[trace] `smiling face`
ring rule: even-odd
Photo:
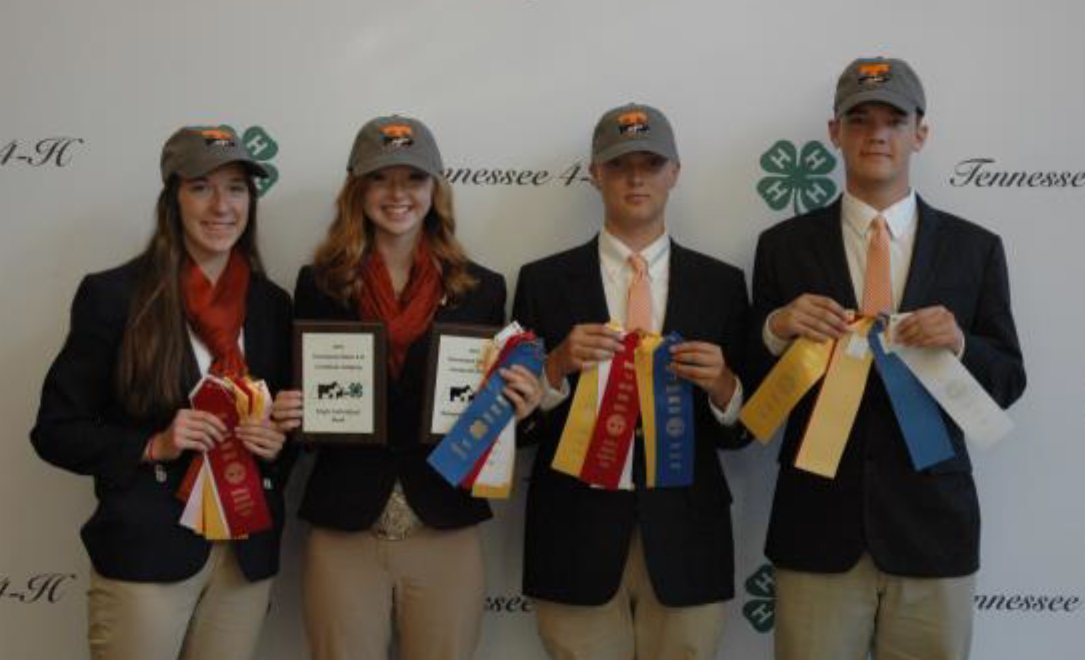
[[[906,113],[892,106],[881,103],[862,103],[840,117],[829,122],[830,139],[841,151],[845,163],[848,191],[867,201],[872,199],[896,201],[903,197],[910,188],[909,166],[912,154],[920,151],[927,137],[928,129],[915,114]]]
[[[408,166],[391,166],[366,174],[363,196],[363,210],[367,219],[372,223],[378,238],[389,239],[414,239],[422,227],[422,223],[432,207],[435,182],[433,178],[424,172]]]
[[[624,232],[637,231],[663,226],[665,208],[671,189],[676,185],[679,168],[677,163],[657,154],[646,152],[632,152],[602,163],[593,164],[591,168],[593,182],[601,194],[608,226]]]
[[[181,180],[178,189],[178,200],[186,250],[195,262],[203,267],[226,263],[232,248],[245,231],[248,221],[250,202],[250,192],[246,170],[240,163],[229,163],[218,168],[204,176]]]

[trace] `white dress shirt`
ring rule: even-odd
[[[601,276],[609,317],[617,323],[624,325],[628,301],[628,289],[635,273],[627,258],[634,252],[604,227],[599,234],[598,241]],[[662,331],[668,296],[670,257],[671,253],[669,236],[665,231],[662,235],[639,252],[647,262],[652,304],[651,331],[658,333]],[[710,407],[717,419],[721,424],[732,425],[736,421],[744,399],[741,381],[736,377],[736,390],[724,410],[719,409],[710,401]],[[544,374],[542,379],[544,392],[539,406],[544,410],[549,410],[557,406],[569,396],[570,390],[567,379],[563,379],[560,389],[552,387]]]
[[[880,212],[847,192],[842,196],[841,217],[843,240],[849,273],[857,301],[862,301],[865,282],[866,258],[874,220],[879,214],[886,219],[890,237],[890,270],[893,312],[899,310],[909,271],[918,223],[918,209],[914,191],[910,191],[904,198]],[[762,334],[765,345],[773,355],[781,355],[790,344],[790,340],[781,339],[772,333],[769,322],[779,310],[775,310],[766,320]]]

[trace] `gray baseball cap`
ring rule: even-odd
[[[176,174],[183,178],[193,178],[203,176],[223,165],[233,162],[241,162],[254,176],[267,177],[269,172],[253,158],[233,129],[227,126],[191,126],[178,129],[164,144],[161,156],[161,172],[163,183],[168,182],[171,176]]]
[[[592,142],[592,163],[603,163],[628,153],[640,151],[653,153],[676,162],[679,160],[673,132],[670,124],[662,112],[650,106],[631,103],[610,110],[601,117],[595,126]]]
[[[417,119],[396,115],[375,118],[363,125],[355,138],[346,169],[354,176],[360,176],[382,168],[398,165],[411,166],[436,178],[443,176],[442,159],[433,135],[425,125]]]
[[[863,102],[880,102],[888,104],[906,113],[926,114],[925,94],[921,82],[911,67],[904,60],[876,57],[858,59],[849,64],[838,80],[834,102],[834,115],[839,117]]]

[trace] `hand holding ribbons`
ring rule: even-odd
[[[796,456],[796,467],[833,479],[847,443],[872,363],[885,387],[914,467],[919,471],[955,455],[942,415],[943,410],[970,439],[988,445],[1012,429],[1012,422],[954,356],[963,349],[964,337],[952,313],[942,307],[930,307],[908,314],[856,319],[842,335],[833,336],[834,328],[807,325],[791,337],[797,337],[744,407],[739,417],[758,439],[766,443],[801,398],[824,376],[823,382]],[[818,306],[817,296],[802,296],[776,315],[781,317],[805,298],[808,304]],[[790,315],[769,324],[773,334],[798,316]]]
[[[505,379],[506,385],[502,391],[503,395],[512,403],[516,420],[522,420],[532,413],[538,406],[542,396],[542,389],[539,376],[521,364],[515,364],[510,367],[502,367],[497,372]]]
[[[499,353],[470,404],[426,460],[450,484],[467,488],[479,497],[506,497],[511,488],[515,446],[513,417],[521,418],[529,414],[538,404],[541,394],[538,376],[543,370],[544,352],[542,342],[530,332],[524,332],[515,322],[496,336],[495,340],[499,347]]]
[[[769,328],[774,335],[783,340],[790,340],[800,336],[817,342],[821,342],[838,339],[846,333],[855,316],[854,311],[845,309],[833,299],[815,294],[803,294],[784,307],[777,310],[769,318]]]
[[[710,392],[721,383],[733,392],[734,384],[727,385],[727,370],[718,347],[700,342],[684,342],[675,332],[665,338],[655,334],[622,333],[614,331],[621,338],[619,350],[597,365],[584,369],[581,373],[562,435],[552,463],[553,468],[595,486],[612,490],[632,488],[631,467],[636,421],[640,419],[643,432],[646,487],[686,486],[692,483],[694,432],[691,382],[696,382]]]
[[[920,309],[905,316],[894,329],[893,341],[902,345],[920,348],[945,348],[960,356],[964,348],[964,336],[956,321],[955,316],[943,306],[933,306]]]
[[[299,390],[282,390],[276,396],[271,409],[271,418],[281,432],[288,433],[300,427],[303,421],[303,392]]]
[[[546,360],[546,375],[551,385],[556,388],[560,386],[561,382],[567,375],[581,371],[611,359],[623,349],[621,341],[622,333],[609,325],[601,324],[581,324],[575,326],[558,347],[548,354]]]
[[[150,461],[174,461],[186,450],[205,452],[210,450],[225,437],[227,430],[226,426],[218,417],[205,411],[189,409],[180,409],[176,413],[169,427],[153,436],[149,441],[145,456]]]
[[[261,475],[252,455],[271,461],[281,449],[286,436],[269,419],[271,397],[265,381],[254,381],[246,377],[223,377],[209,374],[202,379],[190,396],[193,409],[201,415],[185,416],[186,420],[195,419],[214,428],[221,436],[216,443],[193,460],[177,495],[186,503],[179,523],[210,540],[241,539],[272,527],[272,520],[263,489]],[[189,430],[188,424],[179,427]]]
[[[726,408],[736,390],[737,380],[733,372],[728,368],[720,346],[708,342],[692,341],[686,341],[672,344],[669,350],[673,361],[669,367],[679,376],[700,387],[708,393],[714,405],[721,409]]]

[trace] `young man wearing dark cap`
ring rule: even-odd
[[[754,327],[761,374],[800,336],[820,341],[842,337],[854,317],[909,311],[892,340],[910,346],[950,349],[996,402],[1006,408],[1025,388],[1025,374],[1011,310],[1006,258],[998,235],[927,205],[910,186],[910,160],[924,146],[928,133],[924,90],[912,68],[900,59],[869,58],[853,61],[839,78],[829,132],[846,165],[846,189],[841,198],[825,208],[782,222],[759,238],[753,280]],[[961,430],[946,418],[952,457],[916,471],[878,370],[871,370],[834,479],[795,468],[797,453],[818,394],[816,388],[792,410],[784,438],[766,551],[776,568],[776,657],[781,660],[864,660],[870,652],[879,660],[968,658],[971,636],[972,606],[979,547],[979,507]]]
[[[539,443],[528,494],[523,590],[535,599],[540,638],[552,658],[596,660],[714,658],[723,624],[723,602],[733,595],[733,550],[729,509],[731,498],[717,456],[717,448],[737,448],[746,442],[735,421],[743,397],[733,352],[742,345],[748,304],[743,274],[738,269],[679,245],[669,237],[664,216],[668,197],[677,181],[680,167],[672,130],[665,116],[653,107],[631,104],[608,111],[598,122],[593,136],[591,176],[604,204],[602,232],[586,244],[524,266],[519,274],[513,317],[543,337],[548,347],[543,413],[534,433]],[[615,490],[594,487],[552,467],[580,373],[614,357],[621,348],[620,334],[604,325],[612,319],[630,330],[681,334],[684,340],[673,348],[671,367],[678,376],[693,383],[694,450],[692,484],[678,487],[646,487],[643,437],[639,428],[634,439],[631,488]]]

